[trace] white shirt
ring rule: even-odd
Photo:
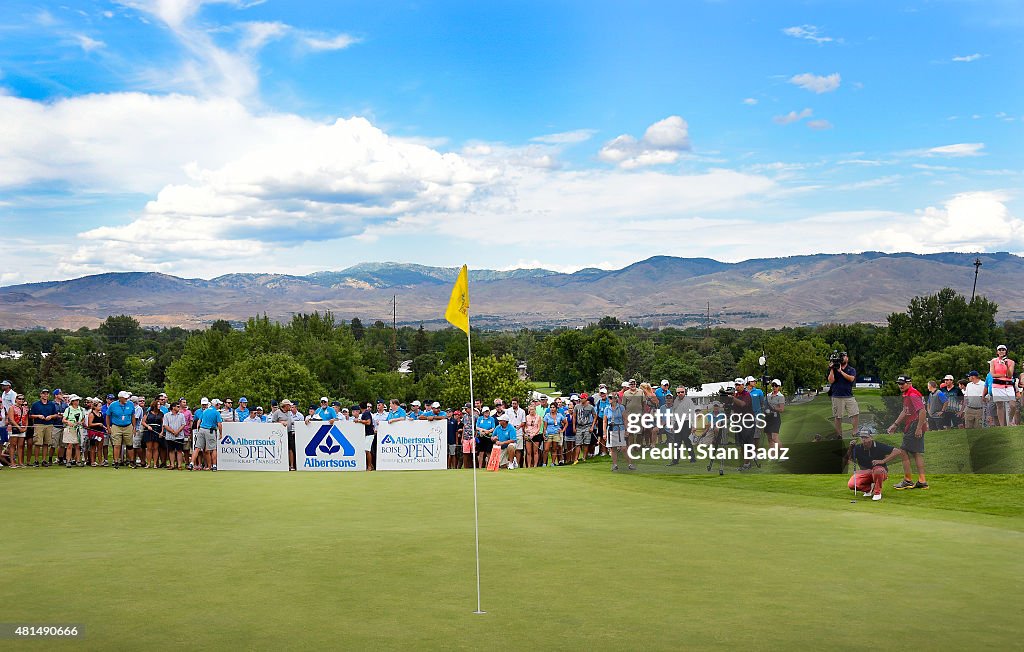
[[[978,382],[968,382],[965,388],[964,393],[966,401],[965,402],[966,407],[977,408],[983,407],[982,397],[985,395],[985,383],[979,380]]]
[[[3,407],[8,409],[14,406],[16,401],[17,393],[13,389],[9,389],[5,391],[0,396],[2,398]]]
[[[525,410],[521,407],[517,409],[510,408],[506,410],[506,414],[509,418],[509,425],[516,429],[519,433],[523,431],[526,415]]]

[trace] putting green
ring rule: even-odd
[[[193,473],[158,470],[30,469],[0,472],[0,488],[9,499],[5,513],[6,577],[0,588],[4,622],[84,623],[84,640],[20,644],[25,648],[107,649],[114,647],[160,649],[183,645],[216,649],[326,647],[353,649],[489,648],[668,649],[718,647],[861,649],[873,639],[888,648],[1016,648],[1024,631],[1019,579],[1024,568],[1024,519],[1020,497],[1024,484],[1018,476],[936,476],[929,492],[887,492],[884,501],[852,503],[839,476],[659,476],[610,472],[604,458],[574,467],[479,473],[484,616],[475,616],[472,478],[467,471],[343,474]]]

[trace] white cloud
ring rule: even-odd
[[[952,57],[952,62],[972,62],[977,60],[983,57],[983,55],[979,53],[975,53],[970,55],[956,56]]]
[[[681,152],[687,151],[691,148],[686,120],[677,115],[668,117],[649,126],[641,140],[627,134],[621,135],[607,142],[598,153],[598,158],[603,161],[616,164],[623,169],[634,169],[648,166],[674,163],[679,160]]]
[[[823,119],[818,119],[814,120],[807,121],[808,128],[816,130],[825,130],[832,129],[834,125],[830,121]]]
[[[239,156],[216,168],[188,165],[186,182],[165,185],[130,224],[94,228],[79,234],[80,245],[75,253],[62,261],[66,273],[91,271],[128,264],[135,268],[162,270],[172,267],[179,268],[202,256],[210,240],[229,244],[232,256],[251,258],[314,241],[331,240],[359,234],[372,224],[430,212],[443,213],[469,210],[479,188],[494,180],[498,171],[474,164],[459,155],[441,153],[423,146],[394,141],[362,117],[322,124],[293,118],[275,124],[278,130],[273,139],[256,138]],[[137,261],[123,256],[125,247],[139,257]]]
[[[284,36],[292,29],[291,26],[281,22],[246,22],[239,25],[243,32],[244,36],[240,45],[245,50],[253,51],[258,50],[270,41],[278,39]]]
[[[313,50],[318,51],[332,51],[345,49],[359,42],[359,39],[351,35],[342,33],[334,36],[322,36],[308,35],[302,39],[304,44]]]
[[[822,76],[815,75],[811,73],[801,73],[790,78],[789,83],[809,91],[819,94],[834,91],[839,88],[841,81],[841,77],[839,73],[833,73],[828,75]]]
[[[809,108],[805,108],[799,112],[791,111],[787,114],[773,117],[773,121],[777,124],[784,125],[791,124],[812,116],[814,112]]]
[[[979,156],[983,155],[984,143],[959,143],[935,147],[925,150],[924,155],[929,156],[970,157]]]
[[[531,138],[531,142],[543,143],[553,145],[564,145],[581,143],[591,139],[597,130],[589,129],[579,129],[577,130],[562,132],[544,135]]]
[[[945,202],[941,208],[931,207],[916,211],[912,217],[895,221],[889,226],[874,231],[867,236],[884,250],[907,250],[925,253],[948,251],[966,252],[1000,250],[1021,251],[1024,247],[1024,221],[1012,215],[1005,204],[1007,197],[999,193],[987,192],[965,192],[954,196]]]
[[[79,34],[74,37],[84,52],[90,52],[106,46],[106,45],[103,41],[94,39],[84,34]]]
[[[758,100],[757,99],[748,97],[742,100],[742,103],[746,105],[752,106],[758,104]]]
[[[804,24],[806,25],[794,26],[785,28],[781,31],[788,36],[800,39],[808,40],[820,44],[836,41],[832,37],[824,36],[818,27],[814,25]],[[839,38],[837,42],[842,42]]]

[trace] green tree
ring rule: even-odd
[[[797,339],[789,334],[777,334],[766,339],[764,348],[767,359],[767,372],[771,377],[781,379],[785,392],[792,392],[799,387],[819,387],[826,381],[829,347],[819,336],[806,339]],[[760,349],[747,351],[738,363],[738,371],[741,376],[751,375],[758,378],[766,371],[759,365]]]
[[[350,324],[350,328],[353,336],[356,341],[360,341],[364,338],[365,328],[361,321],[358,317],[352,317]]]
[[[969,371],[977,369],[983,376],[987,373],[988,362],[993,356],[992,350],[988,347],[966,344],[957,344],[938,351],[926,352],[913,357],[909,362],[906,371],[914,381],[916,387],[923,390],[928,380],[935,380],[940,382],[946,374],[952,374],[956,379],[966,378]]]
[[[109,316],[97,329],[99,333],[108,343],[121,344],[131,346],[138,342],[142,333],[140,323],[133,317],[127,315]]]
[[[321,395],[326,395],[326,389],[307,368],[297,362],[289,355],[281,353],[251,355],[231,364],[218,373],[203,380],[195,385],[171,393],[176,396],[185,396],[193,404],[197,404],[201,396],[224,398],[246,396],[252,405],[269,405],[270,400],[288,398],[298,402],[300,406],[308,404],[316,404]]]
[[[533,390],[529,384],[519,379],[516,360],[510,354],[501,357],[487,356],[478,357],[474,354],[473,363],[474,398],[484,401],[484,404],[491,404],[495,398],[501,398],[507,402],[514,398],[524,404]],[[470,400],[468,363],[460,362],[448,368],[444,375],[444,387],[441,393],[441,402],[447,406],[461,406]]]

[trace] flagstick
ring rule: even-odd
[[[474,500],[475,532],[476,562],[477,610],[473,612],[479,615],[487,613],[481,610],[480,562],[479,541],[479,518],[477,484],[477,457],[475,429],[475,423],[476,419],[474,415],[475,404],[473,392],[472,358],[470,329],[467,328],[467,339],[469,370],[470,410],[472,445]],[[467,315],[467,326],[468,324],[468,313]]]

